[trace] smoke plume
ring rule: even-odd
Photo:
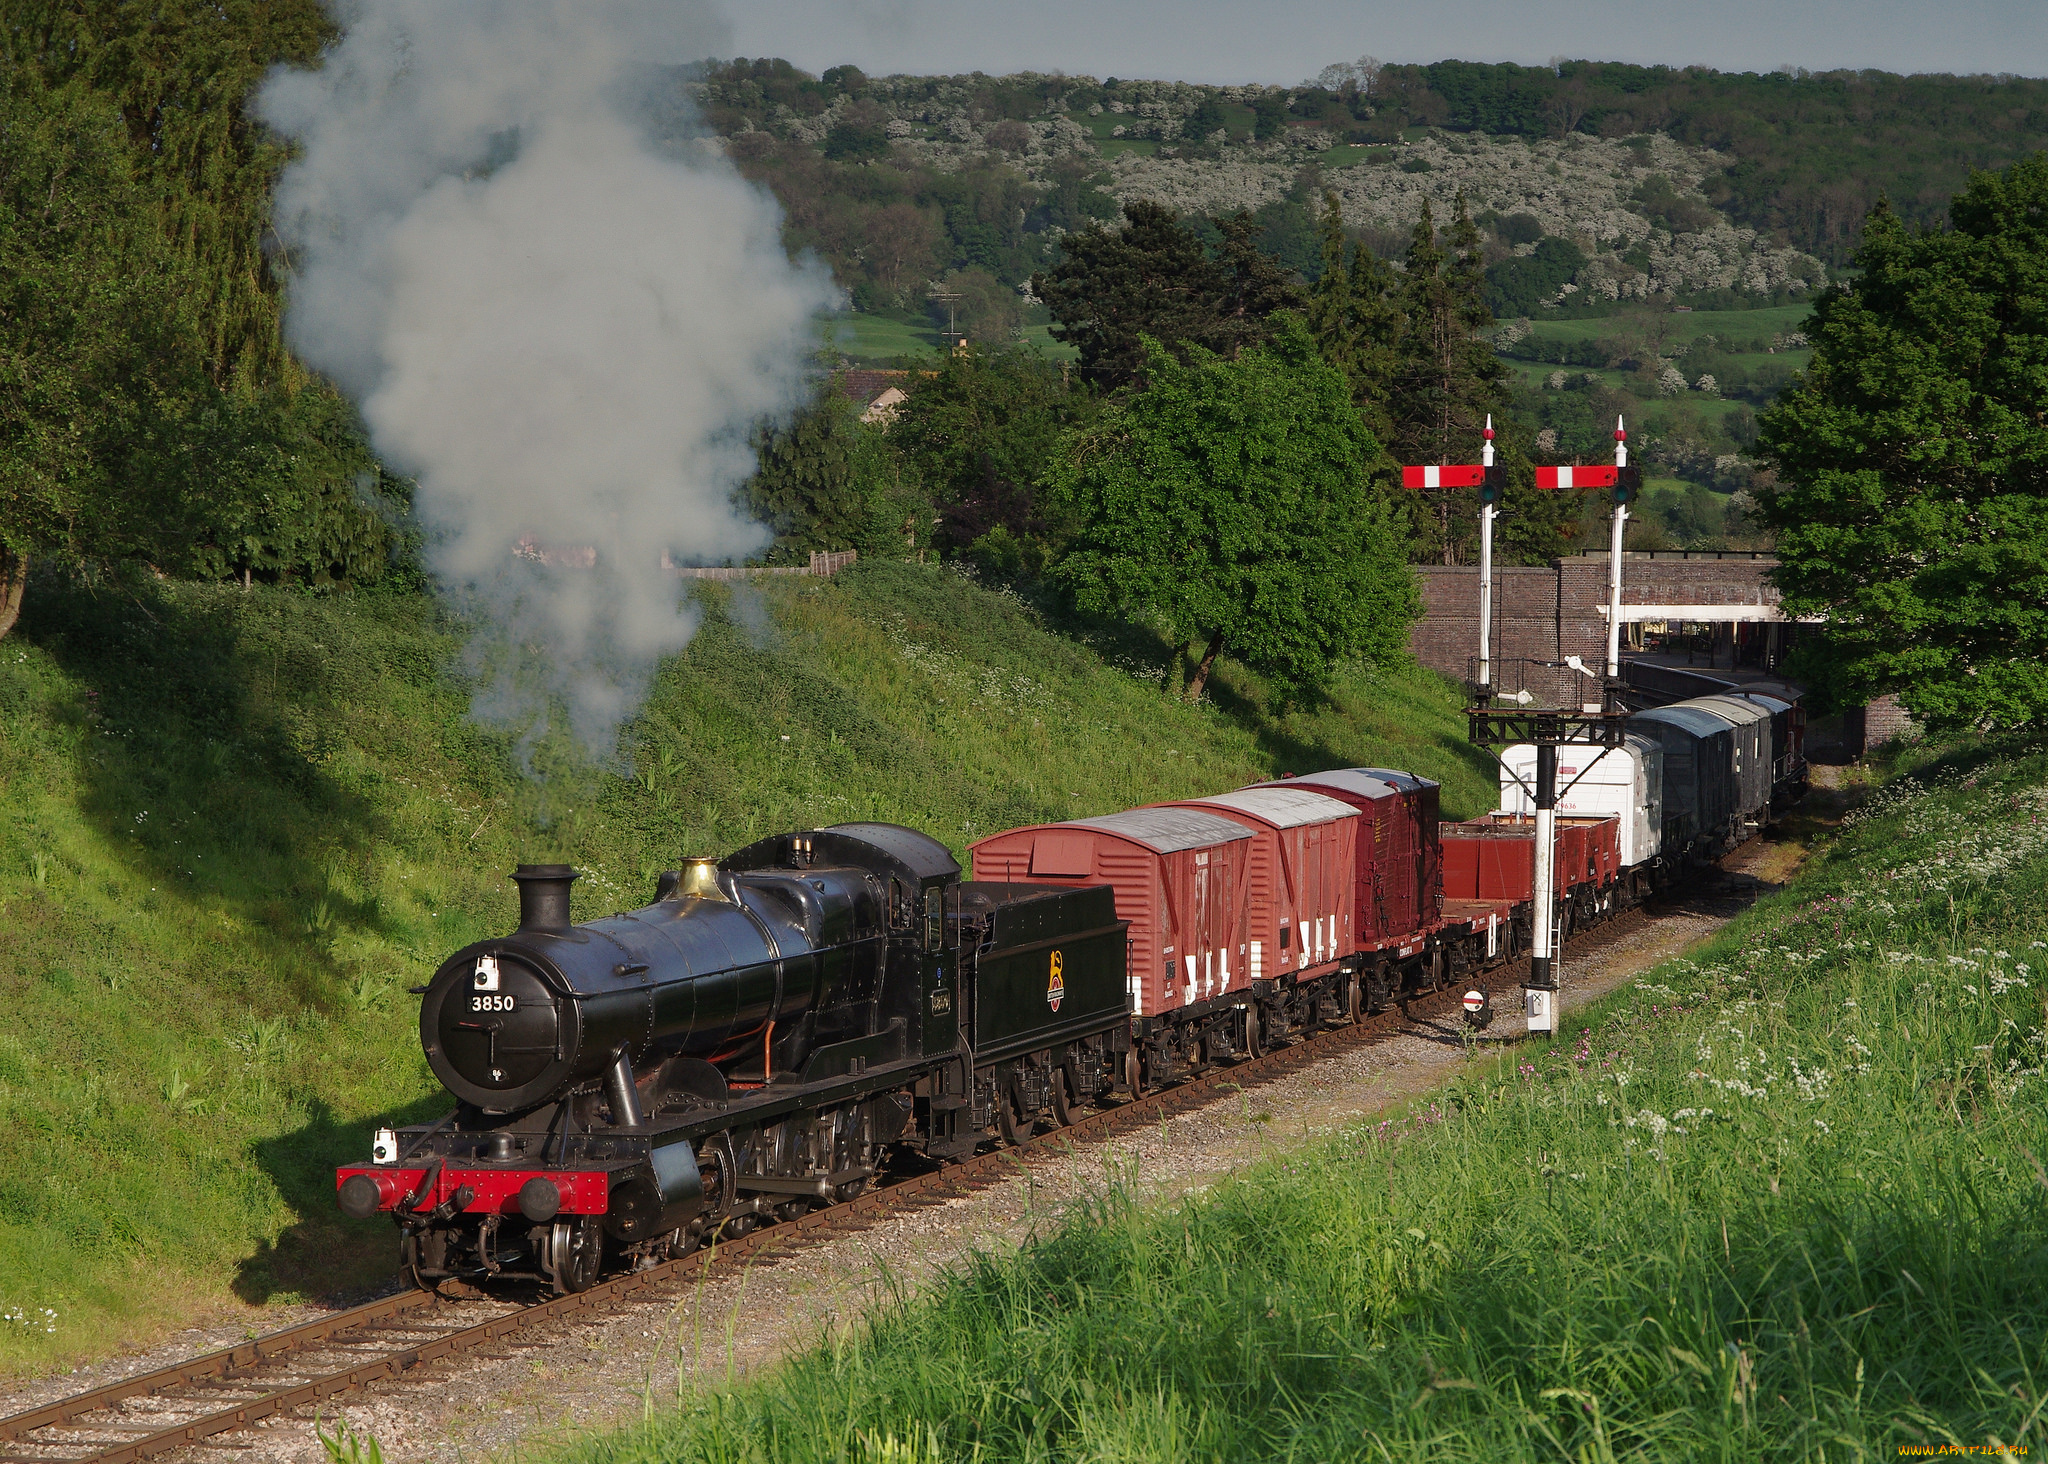
[[[569,731],[601,758],[638,703],[657,660],[687,643],[695,618],[665,562],[713,562],[755,550],[766,536],[731,511],[729,491],[752,470],[748,425],[794,403],[816,312],[830,305],[829,280],[787,262],[772,198],[739,177],[710,141],[657,143],[638,120],[651,87],[676,88],[657,68],[718,51],[723,33],[701,9],[670,0],[363,0],[336,10],[345,32],[317,70],[275,72],[257,99],[261,117],[300,146],[276,193],[277,226],[289,250],[288,338],[301,357],[354,396],[384,462],[413,479],[432,572],[475,622],[476,716],[535,738],[565,706]]]

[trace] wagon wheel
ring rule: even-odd
[[[1070,1127],[1074,1121],[1076,1105],[1072,1098],[1070,1081],[1064,1066],[1054,1067],[1050,1089],[1051,1105],[1056,1122],[1061,1127]]]
[[[1245,1050],[1247,1060],[1258,1058],[1266,1052],[1262,1020],[1257,1003],[1253,1001],[1244,1008]]]
[[[1124,1064],[1124,1081],[1132,1100],[1142,1096],[1144,1092],[1141,1054],[1136,1046],[1126,1049]]]
[[[1001,1140],[1006,1147],[1018,1147],[1030,1138],[1032,1125],[1020,1113],[1017,1099],[1011,1084],[1003,1084],[998,1089],[996,1097],[996,1113]]]
[[[1343,1013],[1355,1023],[1363,1020],[1365,1013],[1364,983],[1362,973],[1352,972],[1345,978],[1343,986]]]

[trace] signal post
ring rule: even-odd
[[[1640,470],[1628,465],[1625,426],[1618,417],[1615,433],[1615,463],[1610,467],[1537,467],[1535,487],[1546,490],[1603,487],[1609,490],[1613,504],[1606,660],[1601,702],[1570,709],[1525,710],[1496,701],[1491,661],[1492,533],[1497,507],[1505,488],[1505,470],[1494,464],[1493,428],[1488,416],[1480,464],[1403,467],[1403,484],[1410,489],[1477,487],[1481,497],[1481,541],[1478,674],[1468,715],[1468,739],[1483,747],[1529,743],[1537,748],[1532,904],[1535,912],[1530,975],[1524,987],[1528,1031],[1553,1034],[1557,1031],[1555,818],[1559,748],[1570,745],[1612,750],[1624,744],[1627,712],[1620,702],[1619,643],[1624,538],[1628,507],[1640,490]],[[1484,1006],[1484,993],[1467,993],[1468,1011]],[[1526,691],[1515,698],[1526,705]]]

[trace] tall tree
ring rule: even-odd
[[[1440,239],[1429,204],[1425,198],[1407,250],[1399,297],[1402,325],[1393,385],[1394,446],[1405,463],[1438,464],[1471,461],[1482,438],[1486,415],[1502,410],[1504,367],[1480,332],[1493,323],[1483,295],[1483,264],[1477,232],[1467,215],[1461,195],[1448,239]],[[1476,510],[1469,493],[1431,492],[1414,518],[1417,555],[1451,565],[1466,557]]]
[[[1070,385],[1061,369],[1032,352],[1015,348],[992,351],[971,347],[948,355],[935,374],[916,379],[888,431],[889,446],[924,486],[938,514],[936,540],[944,550],[968,554],[999,572],[1039,572],[1062,544],[1066,530],[1058,504],[1045,493],[1045,479],[1058,458],[1062,435],[1090,420],[1097,400],[1084,389]]]
[[[1825,293],[1805,328],[1815,350],[1810,368],[1761,420],[1760,444],[1780,481],[1762,500],[1763,517],[1776,533],[1786,610],[1826,617],[1819,644],[1802,658],[1805,672],[1835,704],[1851,705],[1895,691],[1914,714],[1934,726],[2038,724],[2048,713],[2048,422],[2048,158],[2038,153],[1998,174],[1979,174],[1952,200],[1948,228],[1912,231],[1882,202],[1865,221],[1855,284]]]
[[[1382,444],[1394,442],[1392,404],[1402,320],[1396,297],[1398,282],[1392,270],[1361,242],[1347,241],[1340,204],[1335,191],[1326,191],[1317,227],[1323,270],[1309,290],[1304,316],[1326,359],[1343,371],[1351,387],[1353,400],[1369,430]]]
[[[1119,230],[1096,226],[1063,239],[1061,260],[1050,270],[1033,276],[1033,290],[1053,313],[1055,337],[1078,348],[1083,379],[1102,390],[1122,389],[1138,379],[1148,358],[1140,337],[1149,336],[1176,350],[1185,341],[1228,355],[1266,338],[1273,313],[1303,304],[1297,284],[1255,245],[1257,225],[1247,214],[1219,223],[1223,238],[1214,256],[1170,207],[1144,199],[1126,207],[1127,224]]]
[[[1299,316],[1280,316],[1274,340],[1230,360],[1193,345],[1185,363],[1148,338],[1144,391],[1109,405],[1097,427],[1073,441],[1062,484],[1080,523],[1074,545],[1058,569],[1084,609],[1162,623],[1176,640],[1199,648],[1185,694],[1197,699],[1226,650],[1267,679],[1282,702],[1314,693],[1347,655],[1382,661],[1401,654],[1419,603],[1395,516],[1370,477],[1379,450],[1351,405],[1349,383],[1323,357]]]
[[[165,0],[147,5],[28,0],[0,18],[0,460],[0,621],[12,622],[32,554],[76,561],[142,560],[165,572],[319,583],[381,574],[395,542],[385,519],[405,494],[379,472],[348,406],[290,359],[279,334],[281,300],[263,248],[269,185],[284,153],[244,113],[247,91],[271,63],[310,59],[331,29],[315,0]],[[386,502],[366,506],[363,485]]]
[[[286,158],[285,148],[247,113],[247,99],[272,65],[313,63],[335,29],[318,0],[119,0],[83,4],[77,0],[13,0],[0,24],[0,59],[10,68],[32,73],[52,88],[80,82],[115,105],[131,148],[138,184],[147,195],[167,244],[187,270],[198,347],[216,384],[247,389],[276,383],[294,389],[307,378],[282,343],[280,282],[270,266],[269,189]]]
[[[103,99],[76,83],[50,92],[34,76],[16,73],[0,91],[0,636],[12,627],[19,612],[32,555],[78,558],[161,550],[161,506],[148,503],[147,486],[118,471],[122,444],[157,436],[165,405],[190,393],[185,319],[180,314],[186,282],[143,205],[120,115]]]

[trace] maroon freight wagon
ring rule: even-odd
[[[1361,815],[1353,805],[1288,781],[1161,806],[1198,808],[1243,824],[1253,834],[1248,895],[1248,974],[1251,981],[1274,978],[1284,973],[1320,974],[1357,948],[1353,939],[1357,906],[1353,891]]]
[[[1362,813],[1356,839],[1356,950],[1372,950],[1415,944],[1438,917],[1441,900],[1438,873],[1438,784],[1406,773],[1382,769],[1337,769],[1255,785],[1259,788],[1301,788],[1346,802]]]
[[[1448,901],[1504,901],[1523,905],[1533,897],[1535,845],[1533,821],[1525,818],[1498,816],[1464,823],[1441,825],[1444,898]],[[1557,819],[1554,846],[1555,887],[1559,898],[1576,889],[1599,889],[1612,882],[1619,870],[1618,823],[1617,819]]]
[[[1135,1016],[1154,1016],[1250,987],[1247,912],[1255,836],[1243,823],[1192,806],[1159,806],[1086,819],[1013,829],[972,844],[974,879],[994,882],[1113,887],[1118,918],[1128,922],[1130,1001]]]

